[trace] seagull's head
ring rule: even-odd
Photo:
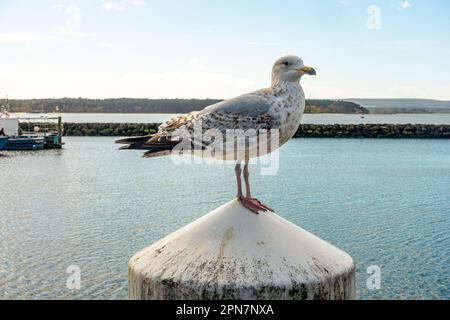
[[[311,75],[316,75],[316,71],[311,67],[305,66],[302,59],[296,56],[292,55],[287,55],[289,56],[284,56],[278,59],[275,63],[272,70],[272,83],[293,82],[298,82],[304,74]]]

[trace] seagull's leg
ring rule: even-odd
[[[258,200],[254,198],[251,197],[250,185],[249,180],[249,175],[248,162],[246,162],[244,166],[243,174],[245,183],[246,191],[246,196],[245,198],[241,196],[239,199],[243,206],[249,210],[257,214],[261,211],[272,211],[273,213],[273,210],[263,204]]]
[[[238,162],[235,167],[236,178],[237,184],[237,198],[240,199],[243,197],[242,190],[241,173],[242,172],[241,168],[241,164],[242,163]]]
[[[249,173],[248,162],[246,162],[244,166],[243,173],[245,183],[246,191],[246,196],[247,198],[251,198],[250,184],[249,181]]]
[[[238,201],[240,201],[243,206],[249,210],[257,214],[258,214],[260,209],[252,203],[251,199],[243,196],[242,189],[242,184],[241,177],[242,171],[240,162],[238,162],[235,167],[236,178],[237,182],[237,195]]]

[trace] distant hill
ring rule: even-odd
[[[331,113],[352,114],[357,113],[362,114],[366,114],[370,112],[358,104],[353,102],[340,100],[307,100],[306,105],[306,113]]]
[[[351,101],[356,103],[360,105],[365,108],[369,109],[371,113],[379,113],[402,112],[415,112],[419,113],[426,112],[450,112],[450,101],[446,101],[425,99],[346,99],[346,101]]]
[[[215,99],[134,99],[130,98],[114,99],[106,99],[102,100],[96,99],[72,98],[65,98],[61,99],[42,99],[20,100],[9,100],[10,111],[15,112],[53,112],[58,106],[62,112],[71,113],[185,113],[200,110],[207,106],[222,101]],[[306,113],[368,113],[367,109],[363,108],[356,103],[339,100],[307,100]]]

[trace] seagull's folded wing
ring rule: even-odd
[[[270,130],[273,124],[273,120],[269,113],[271,105],[267,99],[261,95],[254,93],[241,96],[212,105],[200,111],[191,113],[173,118],[160,126],[157,134],[149,136],[122,139],[116,142],[129,145],[122,147],[124,149],[142,149],[149,150],[145,156],[156,154],[166,154],[165,151],[169,151],[176,145],[178,140],[186,138],[186,133],[188,136],[188,140],[192,140],[194,144],[196,140],[196,130],[200,129],[199,135],[208,130],[217,130],[224,134],[229,130],[246,130],[250,129],[259,130],[263,129]]]
[[[271,107],[271,105],[268,100],[264,97],[257,94],[253,93],[244,95],[228,100],[223,101],[210,106],[206,108],[199,112],[199,115],[205,116],[217,114],[222,114],[240,118],[252,118],[256,120],[268,113],[268,112]]]

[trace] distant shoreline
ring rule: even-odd
[[[61,99],[40,99],[18,100],[9,100],[5,102],[8,111],[15,112],[46,113],[57,111],[71,113],[164,113],[187,113],[204,109],[205,107],[224,101],[219,99],[136,99],[132,98],[116,99],[102,99],[66,98]],[[369,111],[357,103],[341,100],[322,100],[308,99],[304,110],[308,113],[332,113],[355,114],[367,114]]]
[[[441,110],[419,110],[417,111],[405,109],[387,109],[385,110],[381,108],[366,108],[369,110],[369,114],[372,115],[386,115],[417,114],[450,114],[450,108],[448,111],[447,109]]]
[[[450,114],[450,110],[423,111],[416,111],[414,112],[410,110],[400,111],[386,111],[369,108],[367,109],[371,112],[365,114],[353,113],[326,112],[305,112],[305,114],[322,115],[365,115],[405,115],[412,114],[410,115],[423,114]],[[14,111],[10,113],[17,114],[50,114],[54,115],[63,114],[140,114],[144,115],[153,114],[157,115],[176,114],[182,114],[175,112],[124,112],[94,111],[85,111],[81,112],[77,111],[71,112],[72,111],[52,112],[32,112]]]
[[[55,111],[67,113],[96,113],[100,114],[115,113],[158,114],[183,114],[199,110],[224,100],[218,99],[151,99],[131,98],[107,99],[65,98],[60,99],[16,99],[0,101],[1,105],[5,104],[8,111],[15,112],[48,113]],[[306,99],[305,114],[421,114],[450,113],[450,101],[419,99]]]

